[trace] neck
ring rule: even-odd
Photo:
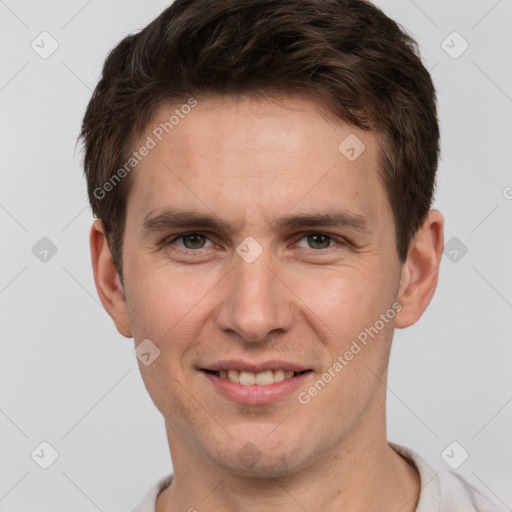
[[[347,439],[303,469],[283,476],[268,478],[257,478],[240,475],[220,467],[183,444],[174,442],[173,436],[169,435],[174,470],[172,484],[160,494],[157,500],[156,512],[198,511],[203,512],[233,512],[241,510],[248,512],[262,512],[271,509],[278,512],[294,512],[300,510],[331,512],[342,510],[349,511],[360,510],[414,512],[418,503],[420,488],[420,479],[417,471],[388,445],[385,434],[385,427],[377,430],[374,423],[370,429],[357,429],[357,439]]]

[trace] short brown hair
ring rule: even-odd
[[[83,121],[80,136],[84,146],[84,167],[93,214],[103,221],[112,256],[122,280],[122,246],[125,224],[127,195],[132,181],[129,173],[105,194],[98,193],[127,160],[134,144],[163,102],[185,102],[192,97],[214,95],[263,94],[272,92],[297,93],[314,97],[332,112],[336,118],[365,130],[375,130],[380,142],[380,174],[394,215],[397,252],[401,262],[405,261],[411,239],[424,221],[432,203],[439,152],[439,130],[437,118],[435,89],[430,76],[422,63],[416,42],[395,22],[367,0],[177,0],[139,33],[125,37],[110,53],[104,64],[101,78],[88,105]]]

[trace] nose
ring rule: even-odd
[[[236,333],[246,342],[259,342],[267,340],[278,333],[284,333],[291,328],[293,320],[293,306],[291,298],[291,293],[280,277],[277,265],[272,265],[272,256],[266,250],[252,263],[247,262],[237,254],[234,255],[233,267],[222,284],[222,299],[217,311],[217,327],[225,332]]]

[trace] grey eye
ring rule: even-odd
[[[307,240],[308,247],[315,249],[324,249],[329,247],[332,241],[331,237],[327,235],[320,234],[321,233],[311,234],[302,238]]]
[[[193,234],[184,235],[180,237],[183,241],[183,245],[188,249],[200,249],[204,247],[206,239],[204,236],[196,233],[191,233]]]

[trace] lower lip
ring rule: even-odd
[[[275,402],[281,398],[295,391],[301,386],[305,379],[310,376],[313,372],[307,372],[282,381],[268,385],[242,385],[229,380],[204,371],[200,371],[211,382],[218,392],[229,399],[239,403],[251,405],[266,404]]]

